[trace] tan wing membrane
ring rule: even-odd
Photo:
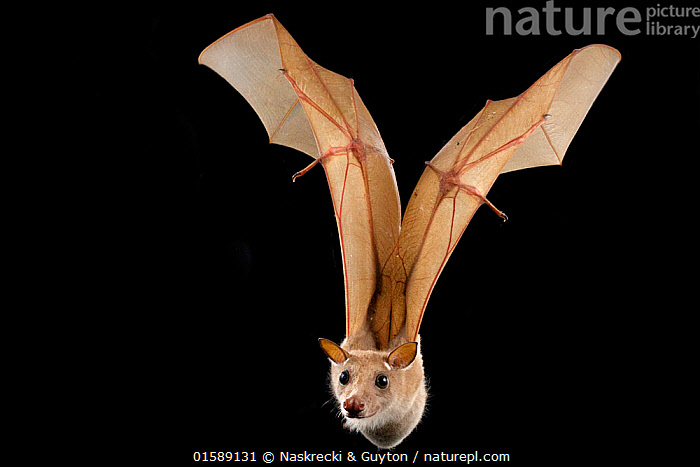
[[[532,167],[561,164],[568,147],[590,108],[620,60],[620,54],[616,49],[603,45],[592,45],[575,51],[564,60],[566,69],[548,112],[550,116],[519,148],[504,167],[501,173]]]
[[[444,266],[473,215],[480,205],[486,203],[499,213],[485,198],[499,173],[535,166],[560,164],[571,140],[596,97],[612,72],[620,57],[617,51],[607,46],[593,45],[574,52],[555,66],[519,97],[495,102],[489,101],[479,114],[455,135],[429,163],[411,198],[404,216],[394,268],[394,309],[405,309],[407,337],[416,339],[430,294]],[[470,279],[466,277],[465,288]]]
[[[489,103],[430,160],[408,204],[402,224],[398,194],[392,163],[373,120],[356,91],[353,81],[319,66],[308,57],[273,15],[267,15],[232,31],[202,51],[199,61],[216,71],[244,96],[263,121],[271,142],[295,148],[316,159],[295,178],[320,163],[325,169],[334,206],[343,257],[346,303],[346,333],[349,338],[363,328],[371,332],[377,347],[385,350],[401,332],[406,340],[416,341],[427,303],[438,277],[477,208],[484,203],[505,218],[485,197],[500,173],[536,166],[560,164],[583,119],[620,59],[618,51],[605,45],[593,45],[577,50],[558,63],[520,96]]]
[[[375,124],[355,89],[353,81],[323,68],[310,59],[273,15],[267,15],[238,28],[207,47],[200,56],[200,61],[218,73],[245,97],[263,122],[272,143],[285,145],[299,150],[316,159],[302,174],[318,163],[323,166],[327,176],[338,226],[343,258],[346,301],[346,330],[349,337],[364,325],[369,307],[374,318],[381,322],[390,310],[376,306],[381,302],[388,308],[391,301],[376,299],[382,277],[391,275],[386,269],[399,233],[400,206],[393,168]]]

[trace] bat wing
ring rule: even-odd
[[[400,205],[394,172],[383,142],[374,122],[355,89],[353,81],[323,68],[310,59],[273,15],[268,15],[237,28],[208,47],[201,53],[199,60],[222,76],[246,98],[263,122],[271,142],[295,148],[313,157],[315,161],[301,173],[319,163],[324,167],[331,193],[340,237],[345,281],[346,315],[346,336],[350,336],[360,328],[367,318],[367,310],[375,304],[375,293],[382,289],[380,283],[390,284],[389,259],[398,238],[400,223]]]
[[[479,114],[455,135],[430,162],[415,188],[405,212],[393,266],[392,319],[392,334],[400,332],[401,324],[405,319],[407,339],[416,340],[428,299],[443,268],[474,213],[481,204],[487,203],[501,215],[485,197],[498,175],[508,171],[543,165],[560,164],[573,137],[590,107],[620,59],[618,50],[602,45],[594,45],[575,51],[555,66],[519,97],[498,101],[489,101]]]

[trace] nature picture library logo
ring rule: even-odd
[[[660,4],[640,8],[631,6],[617,9],[613,7],[558,7],[553,0],[548,0],[541,9],[533,7],[525,7],[517,9],[505,7],[487,7],[485,14],[487,35],[501,34],[506,35],[548,35],[555,36],[563,34],[570,35],[602,35],[614,28],[624,35],[633,36],[637,35],[656,36],[680,36],[696,39],[700,32],[700,6],[679,6]]]

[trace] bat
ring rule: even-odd
[[[272,14],[242,25],[213,43],[202,52],[198,60],[226,79],[249,102],[266,127],[270,142],[294,148],[311,156],[315,160],[294,175],[293,180],[320,164],[327,176],[341,243],[345,298],[345,338],[340,345],[324,338],[318,342],[330,361],[330,385],[347,429],[358,431],[379,448],[393,448],[414,430],[422,418],[427,398],[419,332],[428,300],[441,272],[476,210],[484,203],[505,220],[506,216],[485,197],[499,174],[530,167],[561,164],[570,143],[591,106],[621,58],[616,48],[595,44],[572,52],[517,97],[489,102],[428,162],[402,216],[393,164],[373,120],[355,88],[353,80],[330,71],[313,62]]]

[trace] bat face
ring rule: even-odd
[[[358,431],[379,447],[388,448],[396,446],[413,430],[420,420],[424,410],[427,394],[425,387],[422,360],[417,343],[412,342],[398,347],[391,352],[370,350],[347,350],[329,341],[321,339],[321,347],[331,360],[330,384],[340,412],[345,419],[345,426],[351,430]]]
[[[342,414],[348,419],[369,419],[375,415],[379,414],[379,419],[388,410],[396,404],[399,387],[399,380],[404,372],[400,370],[393,370],[380,353],[369,351],[354,351],[350,353],[350,357],[340,364],[331,364],[331,376],[332,388]]]

